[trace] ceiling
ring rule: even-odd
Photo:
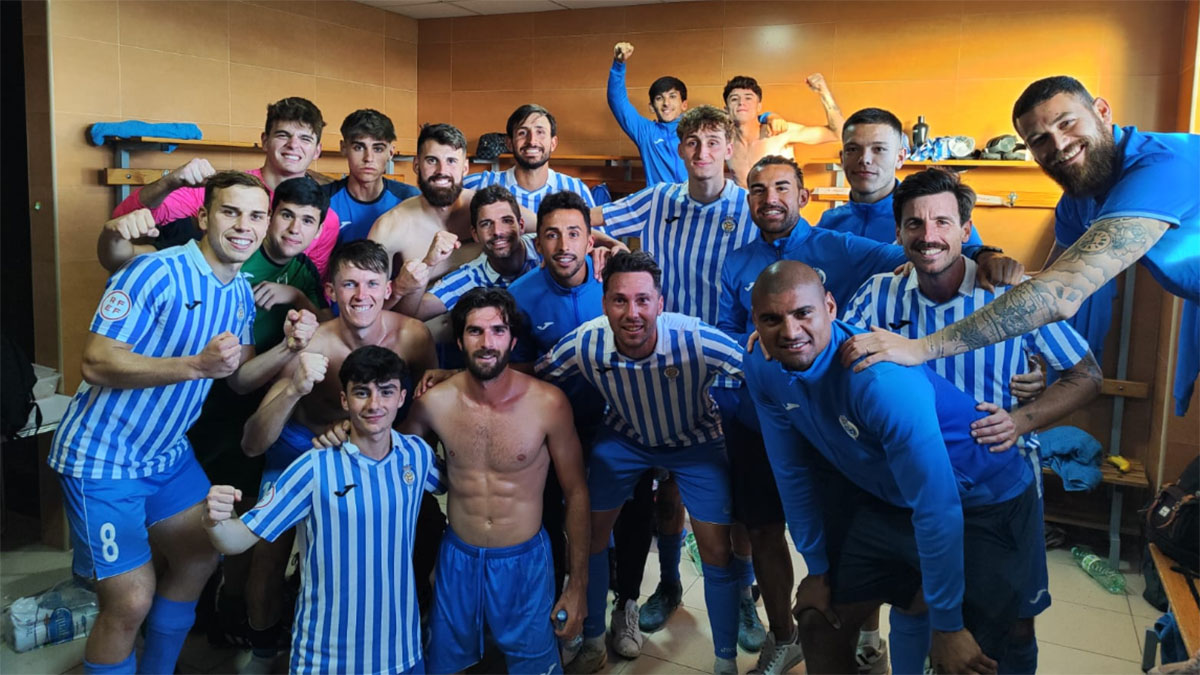
[[[356,0],[363,3],[417,19],[549,11],[569,9],[580,9],[684,1],[682,0]]]

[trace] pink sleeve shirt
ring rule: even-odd
[[[204,189],[200,187],[180,187],[169,194],[159,206],[150,210],[155,223],[159,225],[196,215],[203,205]],[[340,225],[340,221],[336,213],[330,208],[316,236],[304,252],[314,262],[320,274],[324,277],[330,256],[337,242]],[[134,191],[114,209],[112,216],[115,218],[144,207],[140,201],[140,188]],[[254,169],[246,172],[262,179],[261,169]]]

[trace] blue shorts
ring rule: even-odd
[[[1051,605],[1052,600],[1049,588],[1048,572],[1045,551],[1044,516],[1044,502],[1039,494],[1036,506],[1036,521],[1034,529],[1028,536],[1036,543],[1030,562],[1030,567],[1022,594],[1022,603],[1018,613],[1018,618],[1025,619],[1039,615]]]
[[[676,479],[682,499],[690,514],[701,521],[719,524],[730,524],[732,511],[728,460],[723,439],[690,446],[646,446],[605,428],[600,433],[593,447],[588,470],[588,486],[592,511],[605,511],[618,508],[630,497],[637,482],[648,469],[667,468]]]
[[[504,653],[509,673],[562,673],[557,642],[551,621],[551,613],[554,604],[553,565],[548,536],[543,529],[525,543],[503,548],[480,548],[465,543],[448,527],[441,544],[435,575],[433,608],[430,617],[426,669],[432,673],[458,673],[482,659],[486,635]]]
[[[315,434],[305,425],[289,420],[282,430],[278,438],[268,449],[265,454],[265,461],[260,484],[259,495],[265,495],[273,484],[281,475],[285,469],[305,452],[312,449],[312,440]]]
[[[152,560],[148,528],[205,500],[211,484],[190,448],[166,471],[149,477],[122,479],[77,478],[59,474],[74,552],[73,572],[86,578],[106,579],[135,569]]]

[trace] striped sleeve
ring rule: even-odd
[[[444,481],[445,472],[446,470],[444,462],[435,456],[431,456],[429,468],[424,485],[424,491],[438,495],[446,494],[448,487]]]
[[[727,378],[740,382],[744,379],[743,368],[743,351],[733,339],[718,329],[706,324],[701,324],[699,328],[703,356],[709,368],[718,372]]]
[[[475,273],[475,266],[469,263],[445,275],[429,292],[440,300],[448,311],[465,294],[481,284]]]
[[[535,374],[542,379],[552,383],[565,381],[581,370],[580,360],[580,343],[579,334],[580,328],[576,328],[559,340],[557,344],[539,360],[535,366]]]
[[[1041,327],[1025,337],[1027,349],[1031,347],[1033,351],[1039,354],[1045,359],[1047,366],[1057,371],[1065,371],[1079,363],[1090,351],[1088,343],[1067,321],[1058,321]]]
[[[481,171],[483,172],[472,173],[465,176],[462,183],[464,189],[469,189],[476,190],[489,185],[495,182],[492,178],[492,171]]]
[[[130,344],[155,331],[159,315],[168,305],[177,291],[177,285],[173,283],[167,264],[157,257],[139,256],[116,272],[108,281],[105,294],[101,300],[89,330],[98,335]]]
[[[317,483],[315,466],[318,453],[331,451],[327,449],[307,451],[288,466],[277,481],[272,484],[265,495],[261,495],[258,504],[242,516],[242,520],[253,533],[268,541],[274,541],[284,532],[294,527],[310,514],[312,507],[312,495]]]
[[[874,295],[880,282],[879,275],[870,278],[862,285],[848,303],[842,315],[843,321],[854,326],[866,329],[876,324]]]
[[[604,232],[610,236],[617,237],[640,236],[647,224],[658,186],[652,186],[601,207],[604,221]]]

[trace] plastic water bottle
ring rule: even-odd
[[[56,585],[38,596],[20,598],[12,603],[10,610],[14,651],[23,652],[48,644],[56,644],[84,637],[90,632],[99,611],[95,593],[71,579]]]
[[[684,545],[689,557],[692,561],[698,575],[703,576],[702,562],[694,534],[688,531],[684,540]]]
[[[571,662],[579,652],[582,646],[583,640],[582,631],[580,633],[571,638],[558,638],[561,660],[564,665]],[[557,626],[560,630],[565,625],[569,615],[565,609],[560,609],[555,616]]]
[[[1074,558],[1080,567],[1112,594],[1124,594],[1126,589],[1126,583],[1123,575],[1109,566],[1104,559],[1087,549],[1078,546],[1071,549]]]

